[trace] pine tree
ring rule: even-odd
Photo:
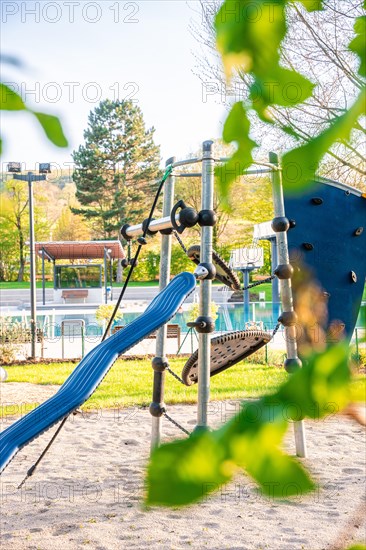
[[[154,188],[150,182],[159,176],[160,149],[153,142],[154,128],[146,129],[141,109],[130,101],[118,101],[104,100],[89,115],[88,127],[84,133],[85,145],[81,145],[73,154],[75,169],[73,176],[77,189],[76,196],[82,207],[71,209],[76,214],[81,214],[92,222],[95,235],[102,239],[116,237],[120,228],[124,223],[141,221],[151,202]]]

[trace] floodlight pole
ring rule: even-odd
[[[36,359],[37,326],[36,294],[36,279],[35,256],[35,244],[34,221],[33,183],[33,181],[41,181],[46,179],[45,174],[36,175],[29,171],[26,175],[14,174],[13,178],[17,180],[26,181],[28,182],[29,221],[30,245],[30,295],[31,317],[30,324],[31,322],[31,358]]]
[[[28,181],[29,203],[29,216],[30,238],[30,287],[31,309],[31,358],[36,359],[37,326],[36,296],[36,278],[35,255],[35,246],[34,217],[33,191],[32,178],[33,174],[29,171],[27,175]],[[44,175],[42,179],[46,179]]]

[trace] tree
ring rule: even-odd
[[[29,236],[29,221],[28,192],[27,183],[19,180],[8,180],[4,185],[4,190],[0,196],[0,223],[3,235],[1,261],[5,258],[14,262],[18,265],[17,281],[23,281],[26,262],[26,243]],[[38,239],[49,236],[49,224],[45,216],[44,211],[40,205],[42,198],[39,194],[39,190],[36,189],[35,194],[34,221],[35,229],[35,233]],[[3,272],[4,277],[6,269],[4,265]],[[7,275],[10,275],[9,269]]]
[[[81,214],[88,220],[92,221],[95,235],[111,238],[117,235],[122,223],[141,217],[145,213],[150,202],[150,196],[155,184],[148,183],[159,175],[159,164],[160,158],[159,147],[154,144],[154,128],[146,130],[141,109],[129,101],[118,101],[104,100],[90,113],[88,127],[84,133],[85,144],[73,153],[75,168],[73,179],[77,188],[76,196],[82,207],[72,207],[72,213]]]
[[[256,141],[269,149],[284,150],[298,142],[305,144],[330,125],[335,118],[346,112],[363,86],[363,79],[358,73],[358,58],[346,47],[353,35],[355,18],[362,14],[362,0],[330,0],[322,2],[324,10],[308,12],[300,2],[286,3],[288,32],[280,50],[282,64],[285,68],[298,70],[315,84],[313,94],[299,105],[296,100],[300,92],[301,83],[287,86],[282,91],[288,98],[287,105],[273,102],[268,112],[274,121],[270,132],[264,120],[265,116],[255,119],[249,114]],[[193,26],[194,35],[204,47],[202,53],[197,59],[198,73],[203,82],[204,92],[209,100],[211,94],[228,104],[232,98],[246,100],[255,93],[253,75],[243,69],[237,70],[233,79],[228,87],[216,46],[214,19],[223,2],[218,0],[208,3],[201,0],[201,20]],[[328,150],[319,170],[320,174],[337,179],[363,189],[366,172],[366,132],[364,122],[359,120],[349,137],[341,140]],[[266,17],[266,12],[252,2],[243,8],[248,19],[256,20]],[[264,86],[270,94],[275,95],[275,83],[269,79]]]
[[[1,216],[3,223],[7,229],[7,234],[13,241],[13,247],[18,249],[18,258],[19,265],[17,281],[23,281],[25,265],[25,245],[28,232],[28,196],[26,183],[18,180],[10,180],[5,185],[5,191],[1,196]]]
[[[62,211],[60,216],[56,223],[53,235],[54,240],[67,241],[84,241],[90,239],[90,230],[81,215],[73,214],[69,206],[65,206]]]

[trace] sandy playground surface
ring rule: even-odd
[[[9,550],[35,549],[70,550],[84,548],[99,550],[130,549],[184,549],[188,548],[310,550],[330,549],[342,532],[344,544],[366,540],[365,519],[353,515],[354,508],[362,506],[366,495],[365,475],[366,455],[365,429],[346,417],[334,416],[321,421],[306,423],[309,457],[305,461],[319,485],[316,493],[295,499],[272,500],[261,497],[247,477],[239,476],[230,484],[200,504],[186,509],[153,508],[146,512],[142,506],[144,468],[148,458],[151,420],[148,410],[137,408],[81,413],[69,419],[60,435],[35,474],[20,490],[15,489],[49,440],[54,428],[20,452],[5,471],[1,479],[1,548]],[[41,402],[57,391],[57,386],[36,386],[29,384],[3,383],[1,387],[1,401],[14,407],[14,414],[21,412],[20,403]],[[210,423],[215,426],[226,420],[237,408],[238,403],[224,402],[210,404]],[[196,406],[179,405],[169,407],[169,413],[189,429],[195,425]],[[164,422],[165,439],[180,437],[175,427]],[[290,429],[286,443],[288,451],[294,453],[293,437]],[[12,421],[3,419],[2,430]]]

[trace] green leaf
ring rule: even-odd
[[[309,357],[305,366],[288,378],[287,382],[272,396],[268,396],[254,402],[244,403],[239,414],[218,430],[194,434],[189,439],[164,445],[154,451],[148,470],[147,484],[148,488],[147,503],[173,506],[189,504],[216,490],[224,483],[230,480],[238,467],[243,469],[257,482],[263,493],[272,497],[286,498],[290,496],[303,494],[313,489],[314,485],[308,474],[297,460],[283,453],[280,447],[289,421],[298,421],[305,417],[318,418],[341,410],[349,401],[349,387],[350,373],[348,367],[348,348],[344,343],[328,349],[323,353]]]
[[[329,347],[325,352],[311,355],[306,361],[306,366],[294,373],[285,384],[280,388],[276,397],[283,403],[287,403],[286,410],[286,417],[293,420],[299,420],[305,417],[318,419],[328,414],[341,411],[349,402],[349,391],[350,373],[348,365],[348,345],[341,343],[335,346]]]
[[[359,95],[356,101],[348,111],[335,119],[327,129],[304,145],[290,151],[283,156],[282,163],[283,182],[284,188],[288,191],[301,191],[308,183],[313,181],[322,157],[329,151],[333,144],[340,140],[347,140],[356,122],[365,112],[366,98],[366,92],[364,88]]]
[[[297,460],[283,453],[279,448],[284,435],[287,429],[287,420],[284,413],[284,405],[276,398],[264,398],[255,402],[244,403],[241,413],[225,426],[217,431],[218,439],[227,450],[226,456],[235,464],[244,469],[259,485],[263,493],[269,496],[282,498],[305,493],[313,489],[314,485],[309,476]]]
[[[356,37],[350,42],[349,47],[350,50],[359,56],[360,60],[360,66],[358,72],[361,76],[366,77],[366,46],[365,48],[366,40],[366,16],[362,16],[357,18],[354,26]]]
[[[60,147],[68,147],[68,142],[65,136],[60,122],[58,118],[54,116],[38,112],[33,112],[33,113],[39,121],[49,140],[57,146]]]
[[[346,550],[366,550],[366,545],[362,544],[355,544],[357,545],[352,545],[352,546],[347,548]]]
[[[268,72],[268,76],[264,79],[256,78],[250,89],[250,97],[254,108],[264,121],[270,121],[266,112],[268,106],[274,104],[287,107],[301,103],[311,96],[314,88],[314,84],[300,74],[295,71],[280,67],[276,70],[272,70]]]
[[[175,442],[161,446],[153,452],[148,469],[148,485],[147,504],[156,504],[170,506],[185,505],[197,501],[207,494],[217,489],[219,485],[229,480],[232,474],[232,467],[225,467],[224,450],[215,439],[209,431],[198,436],[194,435],[189,439]]]
[[[217,14],[215,21],[217,40],[217,46],[222,55],[223,62],[226,75],[229,79],[233,71],[239,67],[247,73],[252,73],[254,80],[250,93],[254,109],[265,119],[267,106],[274,104],[285,106],[294,105],[302,102],[307,98],[311,96],[314,85],[306,78],[294,70],[286,69],[280,65],[280,47],[287,31],[285,8],[288,2],[284,0],[272,2],[258,0],[255,2],[226,0]]]
[[[286,4],[286,0],[280,0],[274,3],[259,0],[255,2],[226,0],[221,7],[215,18],[215,22],[217,41],[217,48],[221,52],[225,71],[229,78],[233,69],[239,66],[247,72],[264,74],[265,67],[271,66],[275,68],[279,63],[279,46],[286,33],[286,24],[284,8]]]
[[[0,82],[0,98],[1,96],[0,109],[3,110],[13,110],[11,111],[25,110],[27,109],[20,95],[10,88],[4,84]]]
[[[237,145],[237,150],[227,163],[217,167],[215,171],[216,176],[223,207],[228,207],[229,203],[229,191],[232,184],[252,163],[253,159],[252,154],[252,149],[258,145],[249,136],[250,124],[242,102],[238,102],[233,105],[224,125],[223,134],[223,141],[228,144],[235,142]]]
[[[305,7],[308,12],[323,10],[323,1],[321,0],[299,0],[301,4]]]

